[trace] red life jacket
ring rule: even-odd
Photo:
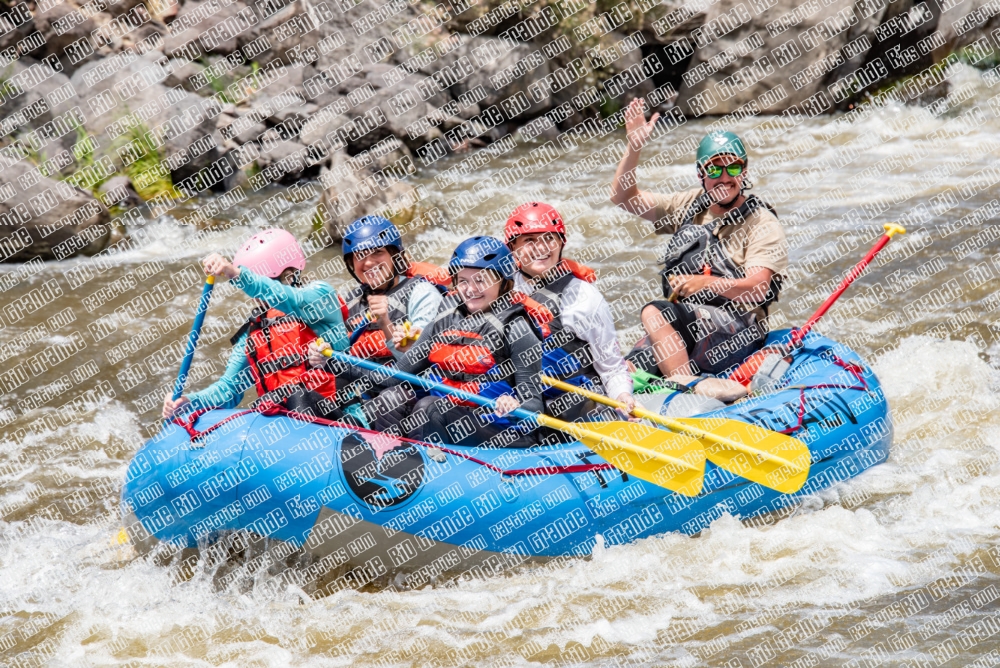
[[[360,287],[349,295],[347,301],[342,301],[345,324],[349,335],[353,335],[360,326],[366,328],[349,348],[349,354],[383,364],[392,359],[384,333],[375,322],[368,321],[368,311],[366,291]],[[400,325],[407,319],[407,306],[412,289],[421,281],[426,281],[440,288],[447,285],[451,276],[441,268],[429,263],[415,263],[411,263],[405,275],[398,280],[397,284],[383,294],[389,298],[389,320]]]
[[[309,368],[307,364],[307,348],[309,343],[316,340],[317,334],[307,325],[299,319],[272,308],[263,313],[252,317],[248,323],[246,353],[259,397],[284,387],[289,394],[293,385],[301,385],[332,401],[335,400],[336,387],[335,376],[321,368]]]

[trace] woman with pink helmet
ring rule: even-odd
[[[257,303],[248,320],[231,339],[233,347],[223,376],[207,388],[173,401],[169,395],[165,398],[163,416],[168,418],[181,411],[214,407],[231,408],[239,404],[246,390],[255,387],[259,401],[271,402],[290,409],[332,419],[354,418],[364,425],[364,418],[359,406],[341,407],[337,399],[334,375],[322,369],[311,369],[307,364],[307,346],[319,336],[338,350],[347,349],[348,339],[337,291],[323,281],[300,282],[306,262],[305,254],[293,235],[283,229],[267,229],[253,236],[242,245],[231,262],[215,252],[202,260],[205,273],[228,279]]]

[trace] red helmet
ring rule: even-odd
[[[504,232],[504,241],[509,246],[514,238],[520,235],[553,232],[559,234],[564,242],[566,241],[566,230],[565,225],[558,211],[550,205],[539,202],[530,202],[519,206],[512,212],[505,225]]]

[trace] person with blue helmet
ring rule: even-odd
[[[653,223],[656,233],[673,235],[661,253],[663,298],[644,305],[640,316],[648,337],[626,357],[636,366],[666,376],[706,373],[726,375],[762,346],[767,333],[767,318],[770,305],[778,298],[782,277],[788,266],[788,243],[772,206],[750,193],[746,172],[749,160],[743,141],[733,132],[717,130],[707,134],[698,145],[695,167],[701,187],[671,194],[659,194],[639,190],[635,176],[639,153],[653,131],[658,115],[646,122],[641,97],[632,101],[625,114],[628,143],[614,178],[611,200],[618,206]]]
[[[406,251],[399,228],[382,216],[370,215],[359,219],[348,227],[342,245],[346,268],[359,285],[342,299],[342,309],[350,343],[347,353],[381,364],[393,362],[392,348],[404,353],[437,314],[443,302],[441,285],[448,285],[448,273],[433,264],[412,261]],[[377,428],[383,425],[388,410],[373,392],[351,397],[354,401],[365,400],[364,411],[370,424]],[[327,362],[319,346],[314,342],[309,349],[309,362],[314,367],[321,367]],[[354,379],[353,370],[348,369],[337,381],[344,388]]]
[[[445,271],[432,264],[412,261],[407,254],[398,228],[389,220],[380,216],[364,216],[349,227],[342,244],[347,271],[359,282],[358,288],[347,294],[344,301],[347,309],[346,324],[351,340],[350,354],[382,363],[391,360],[390,342],[394,342],[398,350],[405,351],[412,343],[403,338],[413,339],[435,317],[442,303],[441,287],[448,285],[449,277]]]
[[[388,403],[397,407],[390,419],[380,419],[375,428],[421,440],[488,447],[529,447],[537,442],[535,425],[509,420],[507,414],[518,407],[537,412],[543,410],[539,335],[523,294],[513,290],[517,264],[512,252],[498,238],[478,236],[463,241],[454,251],[448,266],[454,291],[447,296],[442,310],[426,328],[416,343],[404,354],[393,349],[397,368],[411,374],[425,374],[439,382],[496,400],[495,412],[435,393],[417,400],[411,414],[405,412],[406,398],[414,393],[407,384],[375,374],[366,374],[355,382],[376,383],[390,387],[380,396],[396,398]],[[336,362],[328,362],[328,368],[336,368]],[[387,426],[388,421],[397,421],[395,426]]]

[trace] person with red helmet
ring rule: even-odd
[[[246,390],[255,387],[259,401],[271,402],[289,409],[335,419],[350,416],[365,424],[359,407],[340,408],[337,401],[335,376],[324,369],[311,369],[307,364],[308,344],[320,336],[340,350],[346,350],[348,341],[338,295],[330,285],[322,281],[301,282],[301,273],[307,264],[305,254],[293,235],[283,229],[269,229],[254,235],[241,246],[231,262],[221,254],[213,253],[203,260],[204,272],[230,281],[255,301],[256,305],[248,320],[231,339],[232,349],[223,376],[207,388],[174,401],[167,395],[162,413],[166,419],[182,411],[214,407],[231,408],[239,404]]]
[[[596,279],[595,272],[562,256],[567,237],[564,219],[552,205],[539,202],[529,202],[517,207],[509,216],[504,229],[504,241],[518,260],[520,270],[515,279],[515,290],[527,295],[543,306],[549,315],[549,333],[543,344],[543,374],[577,385],[588,385],[634,408],[632,381],[621,352],[610,308],[604,297],[592,284]],[[572,421],[579,418],[618,419],[612,411],[580,397],[549,388],[546,392],[548,410],[561,419]]]

